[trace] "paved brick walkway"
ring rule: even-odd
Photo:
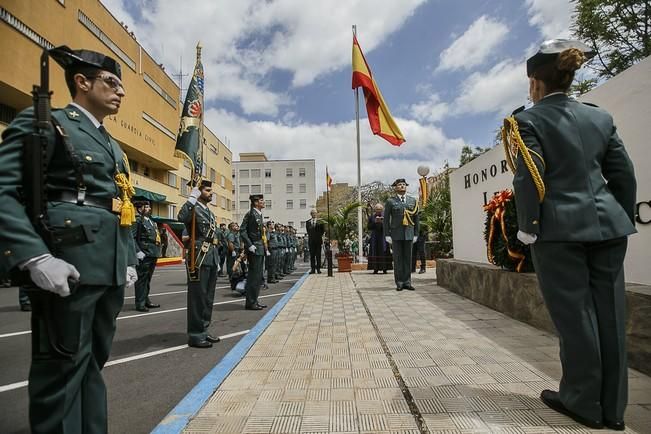
[[[373,275],[363,272],[336,274],[333,279],[322,275],[310,276],[240,363],[186,428],[186,433],[390,433],[395,434],[448,433],[587,433],[591,431],[548,409],[538,399],[541,389],[557,387],[560,370],[556,338],[436,286],[432,273],[415,276],[417,291],[395,292],[392,275]],[[626,418],[629,433],[651,433],[651,378],[630,370],[630,401]],[[407,400],[400,382],[407,390]]]

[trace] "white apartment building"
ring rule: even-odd
[[[250,207],[249,194],[264,194],[266,208],[263,213],[265,220],[270,220],[295,227],[298,235],[306,234],[305,223],[310,217],[310,210],[316,206],[315,159],[293,160],[268,160],[265,154],[261,152],[254,153],[239,153],[240,161],[233,161],[233,220],[240,222]]]

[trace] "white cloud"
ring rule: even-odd
[[[249,121],[226,111],[217,109],[209,109],[206,114],[206,124],[211,125],[219,125],[219,133],[228,137],[232,144],[233,159],[238,161],[240,152],[264,151],[269,158],[278,159],[316,159],[317,174],[316,187],[319,192],[324,189],[325,169],[326,163],[335,182],[346,182],[356,186],[357,179],[355,133],[355,121],[351,121],[337,124],[301,124],[291,125],[269,121]],[[399,147],[395,147],[370,132],[367,119],[360,119],[362,172],[362,182],[366,183],[378,180],[388,183],[399,177],[404,177],[409,180],[412,187],[417,187],[416,182],[417,176],[416,169],[419,165],[426,164],[433,170],[441,168],[447,159],[453,167],[458,160],[461,148],[466,142],[457,138],[448,138],[439,127],[422,124],[412,120],[396,119],[407,139],[406,143]]]
[[[528,80],[526,76],[526,68],[524,63],[507,60],[499,63],[484,73],[476,72],[469,76],[462,85],[460,94],[453,103],[454,111],[457,114],[497,113],[510,114],[513,109],[525,103],[528,95]]]
[[[452,70],[463,69],[467,70],[482,63],[505,38],[508,32],[508,28],[505,24],[486,16],[482,16],[473,22],[465,32],[440,54],[440,63],[437,70]]]
[[[450,110],[449,104],[441,101],[438,94],[431,94],[428,100],[414,104],[409,107],[409,113],[416,119],[422,121],[431,123],[440,121]]]
[[[128,24],[135,32],[139,42],[157,59],[165,64],[168,70],[176,72],[182,55],[184,71],[190,71],[194,63],[194,48],[198,40],[204,45],[202,56],[206,73],[206,98],[208,103],[218,98],[238,102],[247,114],[277,115],[280,107],[292,103],[286,94],[269,89],[267,77],[272,70],[286,70],[292,75],[292,86],[306,86],[319,77],[350,64],[352,34],[351,23],[358,23],[359,39],[367,53],[382,43],[394,32],[402,27],[405,22],[425,0],[360,0],[337,3],[335,8],[332,2],[306,2],[299,0],[262,1],[258,0],[185,0],[180,8],[179,2],[162,0],[138,0],[142,16],[137,25]],[[119,19],[128,23],[134,22],[127,12],[126,0],[101,0]]]
[[[574,6],[570,0],[526,0],[526,5],[528,9],[529,23],[533,26],[538,27],[544,39],[563,38],[569,37],[570,33],[569,29],[570,25],[571,17],[574,11]]]

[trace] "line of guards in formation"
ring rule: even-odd
[[[207,332],[211,321],[213,301],[218,277],[224,277],[224,263],[232,290],[246,297],[245,310],[261,310],[267,306],[258,302],[260,287],[267,288],[295,270],[294,264],[297,256],[299,242],[294,228],[270,221],[263,223],[262,212],[264,201],[262,195],[251,195],[251,210],[244,216],[241,227],[237,222],[217,226],[215,217],[207,205],[212,199],[212,182],[203,180],[199,186],[193,189],[188,199],[179,212],[178,219],[186,225],[182,237],[186,253],[185,257],[188,285],[187,304],[188,345],[206,349],[220,340]],[[149,299],[151,281],[157,260],[161,255],[161,238],[157,227],[150,217],[152,211],[148,201],[136,202],[138,213],[136,221],[132,228],[139,263],[136,268],[138,276],[135,286],[135,309],[144,313],[160,306]]]

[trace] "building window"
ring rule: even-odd
[[[136,71],[136,62],[123,52],[93,21],[80,10],[78,12],[78,20],[92,33],[110,49],[126,64],[133,70]]]
[[[225,197],[221,197],[221,208],[225,209],[229,209],[227,207],[227,199]]]
[[[189,196],[189,192],[188,180],[183,178],[181,178],[180,193],[183,196]]]
[[[306,176],[306,172],[305,168],[299,168],[299,177],[304,177]]]
[[[300,227],[301,229],[305,229],[306,227],[306,223],[305,221],[301,221],[300,223]]]
[[[226,199],[226,209],[231,210],[232,206],[231,200],[230,199]]]
[[[271,169],[265,169],[265,178],[270,178],[272,174]]]
[[[260,194],[261,192],[261,185],[251,185],[251,194]]]
[[[249,185],[240,185],[239,188],[239,193],[242,194],[248,194],[250,190],[249,189]]]
[[[249,178],[249,170],[247,169],[241,169],[239,172],[239,177],[243,179],[245,178]]]
[[[300,209],[306,209],[306,199],[300,199]]]
[[[207,175],[208,171],[207,165],[208,164],[204,163],[202,165],[202,170],[201,174],[203,178],[204,177]]]
[[[217,206],[218,202],[218,200],[219,196],[217,194],[213,194],[212,196],[211,203],[212,205]]]
[[[143,175],[146,177],[150,177],[150,171],[148,166],[143,166]]]
[[[272,192],[272,185],[270,184],[265,184],[265,189],[264,193],[267,194],[271,194]]]
[[[228,157],[223,157],[225,162],[230,165],[231,162],[230,159],[226,158]]]
[[[286,177],[292,177],[293,175],[293,169],[291,168],[286,168]]]
[[[221,187],[225,188],[225,177],[222,175],[220,175],[220,183]]]
[[[175,99],[165,92],[160,85],[154,81],[152,77],[150,77],[147,73],[143,73],[143,80],[157,93],[168,103],[173,107],[177,108]]]
[[[294,226],[294,222],[292,221],[288,221],[288,225],[289,227],[293,227]]]
[[[216,180],[216,170],[212,168],[210,170],[210,180],[213,182],[217,181]]]
[[[270,209],[272,209],[272,201],[270,200],[265,200],[265,208]]]
[[[183,163],[184,167],[189,168],[187,169],[192,169],[192,164],[188,161],[190,160],[184,159],[183,158]]]
[[[176,220],[177,217],[176,212],[176,205],[169,205],[168,212],[168,218]]]
[[[240,209],[248,209],[249,207],[249,201],[240,201],[239,205]]]
[[[287,184],[286,187],[286,193],[293,193],[293,184]]]
[[[172,187],[176,188],[177,186],[177,175],[171,172],[168,172],[168,175],[167,184]]]
[[[251,169],[251,178],[260,178],[261,174],[261,173],[260,169]]]
[[[306,184],[299,184],[299,193],[306,193]]]
[[[138,173],[138,165],[137,161],[131,160],[129,160],[130,171],[133,173]]]
[[[286,203],[286,208],[289,209],[293,209],[293,200],[287,200]]]
[[[16,110],[14,108],[4,104],[0,103],[0,122],[2,122],[8,124],[12,122],[15,118],[17,114]]]

